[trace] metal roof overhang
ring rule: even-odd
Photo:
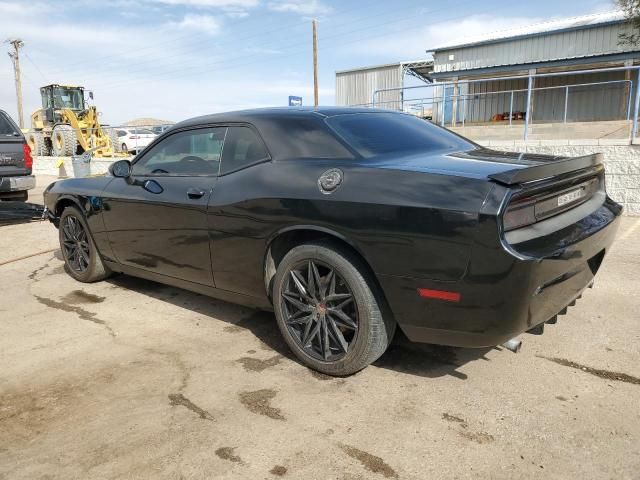
[[[433,72],[429,74],[430,78],[436,79],[458,77],[480,77],[488,75],[496,76],[505,73],[511,74],[517,71],[526,71],[530,69],[580,67],[588,65],[598,69],[598,64],[603,64],[602,67],[611,66],[606,64],[611,62],[618,63],[628,60],[640,60],[640,51],[635,51],[616,54],[599,56],[575,58],[525,64],[503,65],[473,69],[442,72]]]
[[[418,60],[416,61],[409,61],[401,63],[403,69],[405,73],[413,76],[425,82],[430,83],[432,82],[431,77],[433,72],[434,60]]]

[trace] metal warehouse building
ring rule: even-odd
[[[460,43],[455,42],[427,50],[433,57],[433,61],[408,62],[336,72],[336,104],[341,105],[371,105],[408,111],[424,115],[430,110],[434,121],[448,125],[496,123],[586,122],[635,119],[635,86],[638,75],[637,70],[627,69],[640,61],[640,48],[619,42],[620,33],[632,33],[621,12],[610,12],[550,22],[498,33]],[[424,81],[424,88],[405,87],[407,73]]]

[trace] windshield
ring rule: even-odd
[[[53,88],[54,108],[66,108],[74,110],[83,110],[84,108],[83,90],[60,87]]]
[[[381,112],[371,113],[346,114],[330,117],[327,122],[347,143],[365,158],[369,158],[392,153],[408,153],[438,150],[466,150],[473,148],[473,144],[454,134],[436,126],[430,122],[412,115]]]

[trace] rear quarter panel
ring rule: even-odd
[[[270,241],[282,231],[298,228],[311,228],[329,232],[351,244],[365,259],[377,275],[410,276],[445,281],[456,281],[464,275],[470,255],[479,212],[492,185],[487,181],[456,176],[373,168],[358,163],[314,160],[299,160],[264,163],[220,178],[210,200],[208,215],[212,246],[212,260],[216,287],[253,295],[264,290],[264,258]],[[344,173],[343,183],[333,194],[322,194],[317,183],[321,174],[331,168],[340,168]]]

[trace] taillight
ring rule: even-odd
[[[28,144],[24,142],[23,146],[24,158],[25,167],[29,169],[32,169],[33,165],[33,159],[31,154],[31,150]]]
[[[503,216],[503,220],[504,230],[507,231],[535,223],[536,222],[535,207],[535,203],[531,202],[532,203],[519,204],[515,204],[508,207]]]
[[[587,201],[600,189],[601,183],[600,179],[596,177],[570,186],[565,185],[553,191],[539,193],[532,196],[518,199],[508,206],[503,215],[504,232],[526,226],[551,217],[571,209]]]

